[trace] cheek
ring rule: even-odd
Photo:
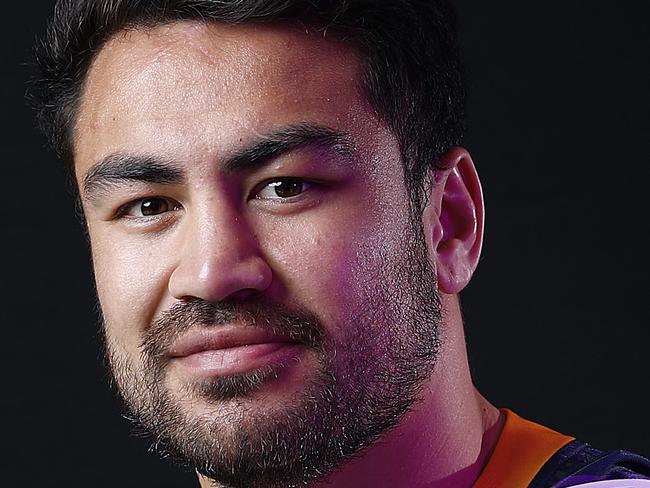
[[[116,240],[103,239],[90,233],[93,252],[93,261],[98,297],[110,339],[118,343],[132,353],[137,353],[143,331],[147,328],[156,312],[160,297],[161,290],[165,290],[163,278],[164,266],[159,253],[143,251],[141,245],[135,245],[124,239],[120,239],[118,244]]]
[[[306,219],[290,226],[291,232],[279,225],[272,226],[267,236],[272,242],[282,242],[281,246],[274,246],[270,257],[278,279],[282,281],[289,295],[314,312],[326,323],[335,325],[349,322],[359,311],[367,309],[368,303],[375,303],[379,293],[380,267],[402,250],[396,244],[396,238],[379,219],[372,218],[367,212],[364,219],[351,218],[361,213],[349,211],[321,218]]]

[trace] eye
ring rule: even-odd
[[[255,198],[274,200],[286,199],[297,196],[308,190],[312,185],[311,183],[299,178],[281,178],[268,183],[256,194]]]
[[[119,212],[120,216],[135,217],[135,218],[156,216],[168,212],[180,209],[180,204],[171,199],[160,197],[150,197],[152,198],[141,199],[130,203],[124,206]]]

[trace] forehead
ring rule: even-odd
[[[100,50],[89,71],[82,97],[74,135],[75,164],[78,170],[111,152],[149,150],[154,139],[158,151],[173,157],[180,147],[223,148],[283,124],[313,121],[346,129],[366,123],[370,110],[358,87],[360,64],[355,51],[341,42],[293,26],[261,25],[229,25],[187,21],[152,28],[125,31],[116,35]]]

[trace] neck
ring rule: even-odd
[[[339,488],[353,486],[360,488],[387,488],[392,487],[427,488],[439,488],[453,486],[457,488],[470,488],[487,462],[503,426],[503,419],[498,410],[480,395],[473,386],[469,371],[461,316],[457,297],[443,295],[444,318],[441,354],[432,375],[423,387],[418,400],[395,428],[383,435],[381,439],[327,478],[312,485],[311,488]],[[201,477],[201,488],[215,488],[214,483]]]

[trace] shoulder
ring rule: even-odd
[[[636,454],[624,450],[604,451],[593,447],[580,441],[574,440],[557,451],[540,470],[528,488],[565,488],[579,484],[606,480],[637,479],[645,479],[650,480],[650,460]]]

